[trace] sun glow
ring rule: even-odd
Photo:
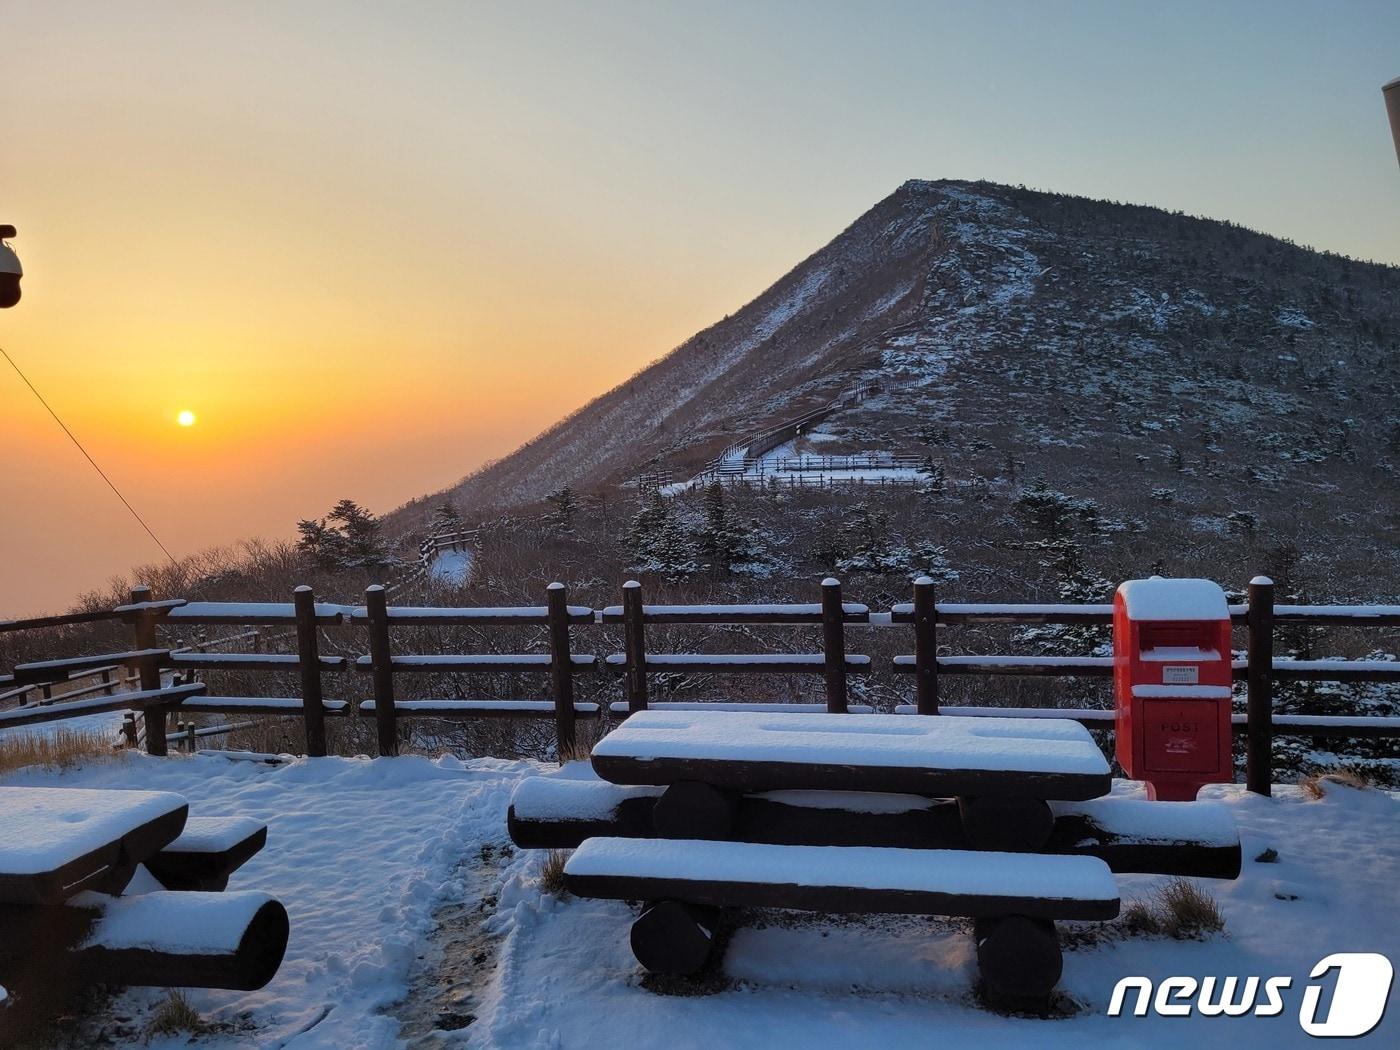
[[[177,423],[182,427],[190,427],[194,425],[197,419],[195,413],[187,409],[179,411],[176,417]]]

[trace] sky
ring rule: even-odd
[[[345,496],[383,513],[495,459],[753,297],[908,178],[975,178],[1187,210],[1357,257],[1400,264],[1400,179],[1379,87],[1400,73],[1399,3],[509,3],[0,2],[0,222],[18,226],[25,299],[0,315],[0,341],[177,556],[254,537],[283,538]],[[9,368],[0,360],[0,616],[52,611],[160,553]]]

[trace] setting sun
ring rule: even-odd
[[[195,424],[197,417],[191,410],[186,409],[178,412],[177,417],[177,423],[183,427],[190,427]]]

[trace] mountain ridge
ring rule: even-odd
[[[1066,437],[1066,423],[1091,442],[1141,446],[1156,431],[1185,428],[1208,432],[1203,445],[1234,456],[1230,431],[1243,420],[1298,415],[1280,439],[1312,447],[1309,427],[1344,445],[1354,463],[1358,443],[1388,450],[1392,421],[1382,406],[1400,393],[1385,371],[1395,362],[1400,318],[1400,269],[1321,253],[1220,220],[981,182],[909,180],[746,304],[520,447],[442,492],[407,505],[392,516],[406,524],[447,499],[469,515],[538,501],[564,484],[587,493],[655,469],[683,476],[742,434],[830,399],[856,383],[877,383],[882,394],[832,420],[833,450],[927,451],[929,427],[954,425],[979,431],[1008,459],[1035,460],[1037,447],[1083,443]],[[1349,403],[1346,416],[1318,408],[1318,394]],[[1395,478],[1374,447],[1367,451],[1388,485]]]

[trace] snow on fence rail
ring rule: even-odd
[[[0,680],[0,700],[87,674],[133,671],[134,692],[117,692],[118,680],[53,698],[51,703],[0,712],[0,726],[49,721],[123,708],[141,710],[144,747],[152,754],[167,754],[170,716],[199,713],[301,717],[308,755],[324,754],[326,717],[373,717],[381,755],[396,754],[398,718],[532,717],[553,720],[560,751],[573,747],[575,719],[603,716],[602,706],[624,715],[649,707],[648,675],[661,673],[821,675],[828,712],[869,710],[848,702],[847,676],[874,670],[870,657],[846,651],[847,626],[912,630],[913,654],[896,656],[889,670],[914,677],[915,703],[897,707],[897,713],[1071,718],[1094,726],[1112,726],[1113,711],[1098,709],[939,708],[940,676],[951,674],[1107,677],[1113,660],[1100,656],[938,655],[941,631],[972,623],[1110,625],[1112,605],[936,602],[932,580],[914,583],[914,600],[874,615],[866,604],[844,601],[838,580],[823,580],[820,603],[647,606],[638,583],[625,584],[622,604],[598,610],[569,604],[562,583],[549,586],[545,605],[516,607],[440,607],[388,606],[386,587],[370,587],[362,607],[317,603],[308,587],[298,587],[290,603],[153,601],[144,587],[133,591],[131,604],[106,612],[8,622],[4,630],[33,629],[121,618],[133,627],[133,650],[18,665]],[[1400,682],[1400,660],[1277,660],[1272,653],[1275,622],[1371,627],[1400,627],[1400,605],[1274,606],[1272,584],[1256,581],[1249,587],[1249,601],[1229,610],[1247,634],[1246,659],[1234,661],[1235,678],[1246,682],[1247,712],[1234,715],[1247,734],[1249,788],[1267,793],[1271,782],[1271,747],[1274,734],[1325,737],[1400,737],[1400,718],[1273,714],[1273,680]],[[660,653],[648,648],[647,627],[679,624],[706,626],[805,624],[822,628],[820,651],[807,653]],[[397,628],[423,626],[536,626],[548,632],[547,652],[513,654],[395,654],[391,636]],[[536,673],[549,678],[542,697],[493,701],[395,700],[395,676],[443,670],[465,674]],[[159,645],[157,631],[210,624],[292,625],[295,653],[222,653]],[[208,669],[297,673],[302,687],[298,697],[217,697],[187,679]],[[600,704],[574,702],[574,679],[598,671],[620,673],[625,703]],[[357,669],[370,677],[372,698],[357,705],[322,697],[323,675]],[[572,651],[572,631],[597,625],[621,625],[625,652],[601,656]],[[354,659],[319,655],[319,636],[325,627],[363,631],[368,652]],[[175,732],[188,742],[202,729],[181,724]],[[131,745],[141,739],[132,720],[123,732]],[[758,705],[770,710],[801,709],[806,705]],[[186,680],[166,680],[173,670]]]

